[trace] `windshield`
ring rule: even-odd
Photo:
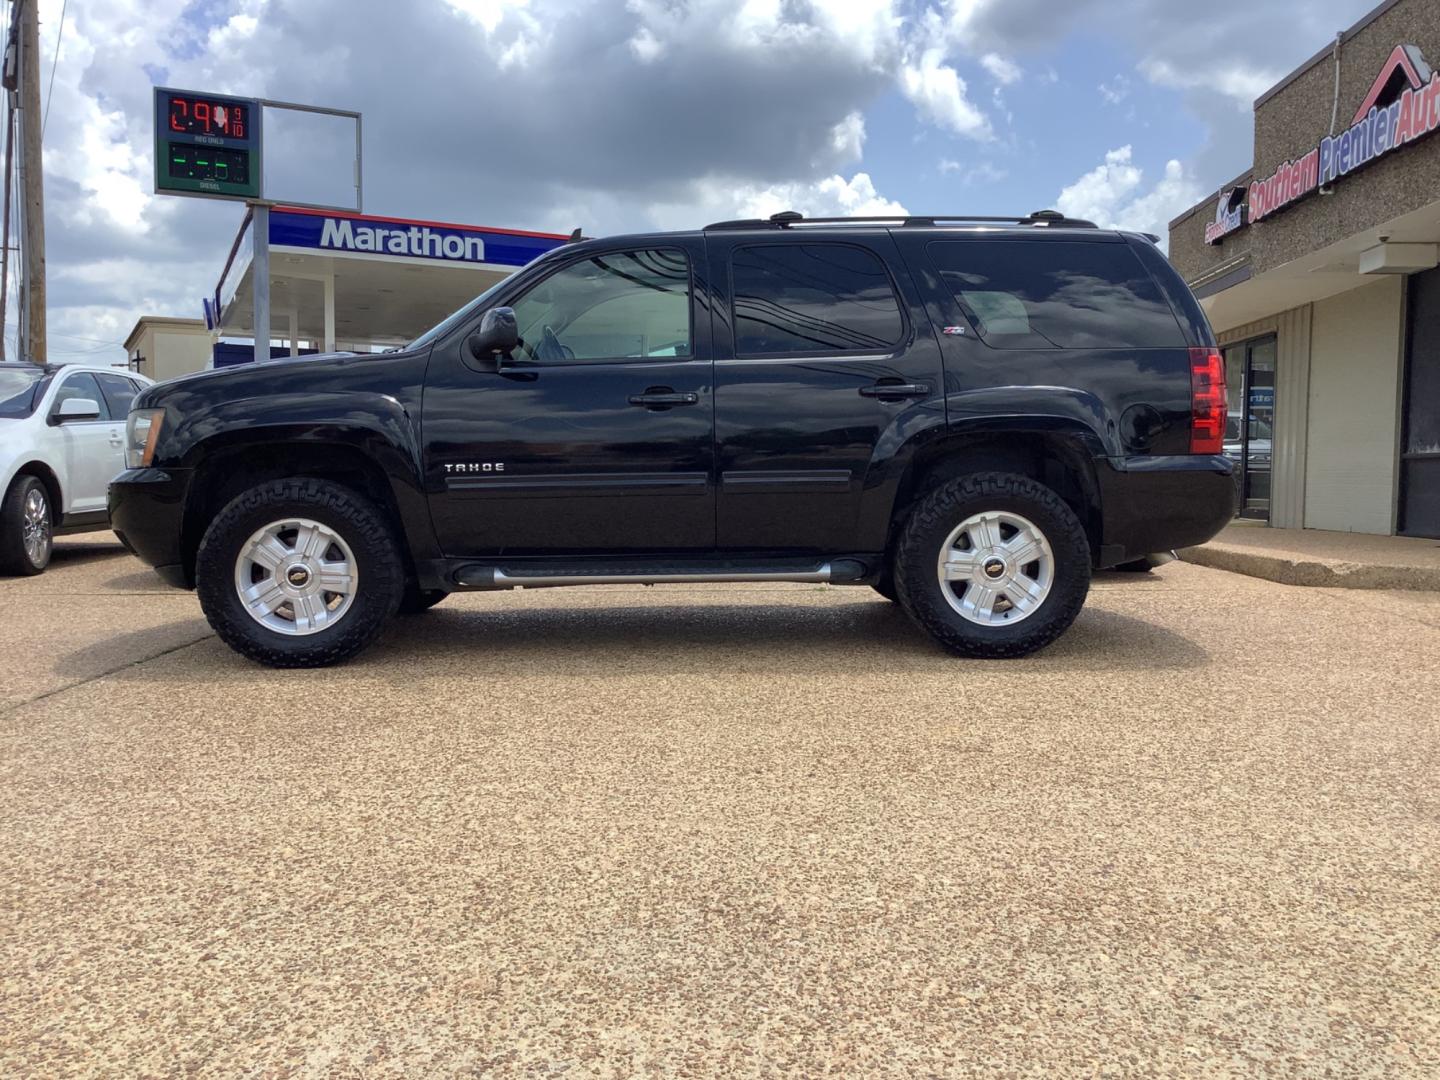
[[[0,418],[25,418],[33,412],[36,396],[36,388],[47,376],[41,368],[6,367],[0,369]]]
[[[503,279],[406,345],[404,349],[415,349],[429,344],[466,319],[489,299],[507,279]]]
[[[441,336],[468,319],[486,305],[501,286],[507,284],[513,278],[507,277],[498,282],[402,348],[406,350],[419,348],[432,343]],[[539,262],[546,259],[564,248],[555,248],[538,256],[517,272],[522,273]]]

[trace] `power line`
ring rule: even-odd
[[[53,86],[58,65],[58,56],[65,26],[66,11],[68,7],[68,0],[62,0],[62,10],[60,16],[56,44],[52,61],[52,69],[47,90],[45,103],[42,116],[41,137],[43,143],[45,129],[48,124],[48,116],[51,100],[53,96]]]
[[[52,333],[51,336],[66,338],[67,339],[88,342],[111,347],[124,348],[123,343],[118,341],[108,340],[69,334]]]

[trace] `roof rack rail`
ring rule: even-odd
[[[983,224],[1026,225],[1034,227],[1097,228],[1095,222],[1067,217],[1058,211],[1051,209],[1036,211],[1026,216],[984,216],[957,214],[923,215],[864,215],[833,217],[806,217],[794,211],[786,211],[772,215],[768,218],[740,219],[717,222],[704,227],[704,231],[714,231],[752,229],[780,229],[795,226],[838,224],[860,225],[873,224],[898,225],[902,227],[929,227],[948,224]]]

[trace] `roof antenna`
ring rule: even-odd
[[[578,226],[571,234],[568,242],[573,243],[582,241],[588,239],[582,235],[583,230]]]

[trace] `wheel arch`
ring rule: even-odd
[[[40,480],[44,485],[52,507],[52,521],[58,525],[64,513],[63,491],[57,474],[51,466],[39,459],[29,459],[18,466],[6,481],[1,496],[8,492],[15,482],[22,476],[32,476]]]
[[[1103,532],[1100,492],[1094,458],[1103,451],[1089,428],[1062,426],[1049,426],[976,429],[950,433],[916,448],[898,485],[892,508],[887,546],[888,552],[912,507],[934,488],[956,477],[978,472],[1009,472],[1033,478],[1055,491],[1075,513],[1085,531],[1094,562],[1099,556]]]
[[[197,552],[206,528],[224,506],[247,489],[268,481],[296,477],[312,477],[344,485],[373,501],[395,530],[407,574],[413,575],[417,540],[423,545],[425,522],[414,519],[425,503],[411,471],[398,458],[398,451],[387,443],[377,446],[375,432],[351,431],[344,437],[318,437],[313,428],[304,433],[268,431],[262,441],[228,442],[209,448],[202,447],[190,482],[181,525],[181,556],[186,582],[193,585]]]

